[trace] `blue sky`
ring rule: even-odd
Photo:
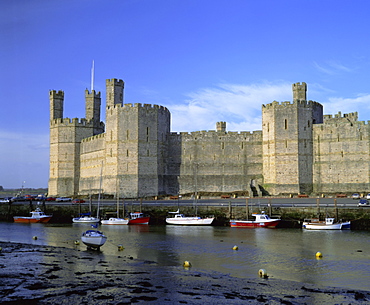
[[[261,130],[261,105],[274,101],[288,101],[292,99],[291,84],[297,82],[306,82],[308,86],[308,99],[323,103],[325,114],[345,113],[358,111],[360,120],[370,120],[370,75],[369,1],[293,0],[253,0],[181,0],[62,0],[16,0],[0,2],[0,97],[1,105],[0,136],[0,185],[6,188],[21,187],[22,183],[27,187],[47,187],[49,164],[49,90],[63,90],[65,94],[64,117],[84,117],[84,90],[90,87],[91,62],[95,60],[95,89],[103,93],[102,114],[105,110],[105,79],[117,78],[125,80],[125,103],[146,103],[166,106],[172,113],[172,131],[214,130],[216,121],[227,121],[227,131],[248,131]]]

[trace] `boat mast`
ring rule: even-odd
[[[101,195],[102,185],[102,179],[103,165],[103,161],[101,167],[100,182],[99,192],[98,199],[98,205],[97,214],[97,218],[99,218],[100,202]]]

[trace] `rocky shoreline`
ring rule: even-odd
[[[166,266],[160,269],[156,262],[140,261],[124,255],[124,251],[117,254],[119,260],[115,259],[113,263],[101,252],[6,242],[0,242],[0,296],[1,304],[139,304],[147,303],[158,304],[312,304],[368,304],[370,300],[370,291],[356,291],[352,289],[317,287],[307,284],[271,279],[241,279],[218,273],[208,273],[200,272],[191,268],[187,270],[182,267]]]

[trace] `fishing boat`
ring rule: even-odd
[[[89,248],[99,249],[102,245],[103,246],[107,239],[107,237],[101,232],[97,230],[88,230],[84,232],[83,233],[81,237],[82,242]]]
[[[150,216],[144,216],[144,214],[140,212],[133,212],[135,213],[130,213],[129,221],[128,224],[130,225],[137,224],[144,225],[148,225],[150,220]]]
[[[36,209],[36,210],[30,212],[31,216],[25,217],[27,216],[13,216],[14,222],[21,223],[47,223],[52,217],[52,215],[46,215],[41,209],[37,208]]]
[[[302,226],[304,229],[313,230],[339,230],[350,229],[350,221],[344,222],[335,222],[335,218],[331,218],[327,217],[329,218],[325,218],[325,221],[320,221],[317,219],[313,219],[304,221]]]
[[[253,220],[230,220],[230,226],[232,227],[245,228],[257,228],[261,227],[268,228],[274,228],[280,223],[281,219],[273,219],[263,212],[261,213],[263,214],[259,214],[255,213],[251,215],[256,218]]]
[[[80,217],[76,217],[72,219],[73,223],[97,223],[101,220],[97,217],[91,216],[91,213],[83,213],[78,216]]]
[[[179,209],[175,212],[168,212],[174,214],[174,217],[170,217],[166,218],[166,222],[167,224],[178,225],[211,225],[214,219],[214,217],[210,217],[204,218],[196,216],[186,216],[183,214],[179,213]]]

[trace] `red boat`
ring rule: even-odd
[[[47,215],[38,208],[34,211],[30,212],[32,216],[28,217],[20,216],[13,216],[14,222],[23,223],[47,223],[52,217],[52,215]]]
[[[274,228],[278,225],[281,220],[279,219],[272,219],[267,215],[263,213],[264,214],[252,214],[253,217],[255,217],[255,220],[230,220],[230,227],[249,228],[257,228],[261,227],[270,228]]]
[[[144,214],[140,212],[133,212],[135,213],[130,213],[129,222],[128,224],[130,225],[137,224],[144,225],[148,225],[149,223],[150,217],[148,216],[144,216]]]

